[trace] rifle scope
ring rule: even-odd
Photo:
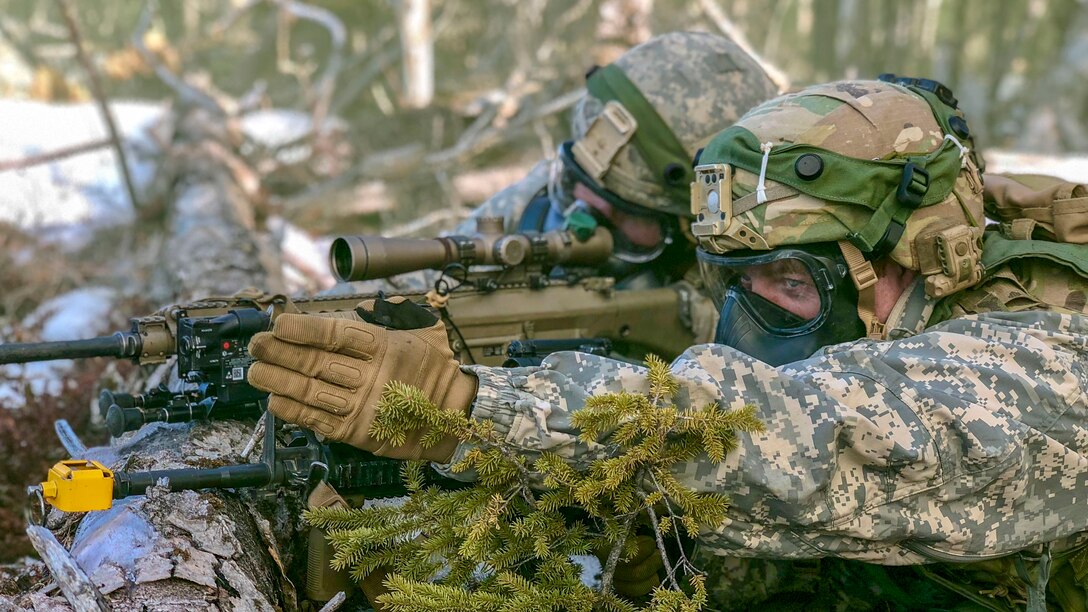
[[[569,231],[557,230],[540,233],[484,234],[473,236],[453,236],[428,239],[398,238],[364,235],[342,236],[333,241],[330,251],[330,264],[335,276],[343,282],[377,279],[424,269],[441,269],[456,262],[463,265],[538,266],[543,268],[563,264],[570,266],[596,266],[604,263],[612,252],[613,240],[607,230],[598,227],[594,234],[585,240],[580,240]]]

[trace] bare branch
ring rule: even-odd
[[[584,94],[584,89],[580,88],[562,95],[535,109],[521,113],[516,116],[503,127],[491,127],[480,130],[473,130],[479,120],[468,129],[453,147],[428,155],[425,160],[426,164],[445,165],[456,163],[468,156],[490,147],[502,141],[504,135],[509,131],[531,123],[543,117],[560,112],[574,105]]]
[[[789,78],[781,70],[761,57],[750,44],[744,34],[727,16],[715,0],[699,0],[700,7],[704,14],[712,20],[721,32],[739,46],[762,67],[767,75],[778,88],[779,94],[787,91],[789,87]]]
[[[672,587],[676,590],[682,590],[676,579],[674,568],[670,561],[669,555],[665,545],[658,518],[652,504],[649,503],[648,497],[645,493],[639,492],[640,496],[646,504],[646,510],[650,518],[654,532],[658,550],[667,573],[668,578]]]
[[[610,594],[613,592],[613,584],[616,568],[625,543],[630,534],[636,515],[637,514],[633,513],[627,517],[624,523],[624,529],[621,535],[617,541],[613,546],[602,570],[601,579],[601,589],[603,593]]]
[[[43,527],[31,524],[26,530],[31,542],[43,559],[67,600],[77,612],[106,612],[110,609],[102,595],[69,553],[57,540],[51,531]]]
[[[27,67],[32,67],[40,64],[41,62],[36,51],[32,45],[28,43],[25,27],[20,35],[15,32],[16,27],[23,28],[20,24],[13,23],[3,16],[0,16],[0,37],[3,37]]]
[[[212,24],[208,31],[208,38],[216,39],[220,37],[235,24],[238,20],[261,2],[261,0],[246,0],[246,2],[236,7],[229,13]]]
[[[331,112],[334,115],[338,114],[344,107],[354,102],[363,91],[386,69],[401,57],[401,50],[398,45],[381,50],[372,56],[364,67],[356,73],[352,70],[357,76],[344,87],[340,91],[332,105]]]
[[[111,139],[104,138],[75,145],[36,155],[29,156],[21,159],[0,161],[0,172],[23,169],[64,159],[97,150],[111,145]]]
[[[687,557],[684,551],[684,544],[677,530],[674,528],[673,532],[679,551],[679,564],[681,564],[689,571],[699,572],[700,570],[693,565]],[[652,471],[648,473],[656,488],[656,490],[662,493],[668,515],[674,519],[678,516],[674,510],[663,488],[658,481]]]
[[[344,63],[343,55],[347,38],[346,29],[338,17],[328,10],[299,2],[287,0],[272,0],[275,5],[290,15],[316,23],[328,30],[332,47],[327,64],[315,88],[317,93],[313,103],[313,130],[321,130],[329,111],[337,77]]]
[[[70,0],[56,0],[73,44],[79,61],[87,74],[91,88],[108,131],[110,142],[117,157],[117,161],[128,196],[133,207],[138,209],[140,204],[129,169],[125,152],[98,74],[87,55],[85,51],[80,31],[72,15]]]
[[[382,235],[386,237],[397,237],[418,235],[425,229],[437,225],[450,222],[459,222],[468,217],[468,210],[462,209],[440,208],[414,220],[389,229],[383,229]]]
[[[321,608],[318,612],[333,612],[339,609],[346,601],[346,595],[344,591],[340,591]]]
[[[143,41],[145,33],[150,29],[151,17],[157,6],[157,0],[149,0],[141,14],[131,40],[132,44],[146,64],[152,68],[159,79],[177,94],[181,102],[206,109],[218,117],[225,116],[229,114],[216,99],[192,86],[166,67],[147,48]]]

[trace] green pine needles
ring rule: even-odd
[[[399,444],[410,430],[425,430],[424,446],[437,444],[443,435],[453,435],[473,447],[452,469],[456,472],[475,472],[474,485],[450,491],[427,483],[425,463],[407,462],[403,475],[410,495],[402,506],[358,509],[321,508],[307,511],[305,520],[324,529],[335,550],[334,569],[348,569],[358,581],[375,571],[388,572],[380,602],[394,612],[425,610],[490,611],[554,610],[697,611],[707,604],[703,575],[683,555],[678,528],[694,537],[701,527],[721,524],[730,500],[724,495],[692,492],[671,473],[670,466],[703,455],[720,462],[736,445],[736,433],[763,431],[752,406],[726,412],[713,403],[699,410],[682,411],[671,402],[679,389],[665,362],[652,355],[646,360],[650,393],[617,393],[593,397],[571,417],[584,442],[605,444],[610,452],[583,468],[547,452],[532,461],[500,437],[491,423],[439,410],[415,388],[394,381],[386,387],[372,431],[376,438]],[[599,590],[585,585],[571,556],[597,554],[603,565]],[[650,579],[629,579],[626,574],[648,574]],[[652,591],[648,598],[627,597]],[[662,568],[663,580],[653,573]]]

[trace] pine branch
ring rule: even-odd
[[[616,610],[627,612],[639,609],[613,592],[617,572],[637,549],[634,529],[641,521],[649,524],[667,575],[666,585],[655,590],[649,609],[695,611],[706,605],[704,580],[681,550],[673,561],[664,541],[671,531],[679,544],[678,524],[692,535],[723,520],[729,500],[725,496],[694,491],[684,486],[670,470],[671,466],[703,456],[720,462],[737,443],[737,433],[762,431],[753,406],[727,412],[714,403],[699,410],[682,411],[672,402],[680,387],[664,361],[652,356],[646,360],[648,393],[619,392],[592,397],[571,416],[583,442],[604,445],[609,455],[583,465],[545,451],[531,461],[497,432],[493,423],[439,410],[418,389],[396,382],[386,385],[372,431],[375,438],[397,444],[420,432],[424,447],[451,435],[471,446],[452,471],[475,471],[477,482],[467,489],[443,490],[425,483],[423,463],[407,463],[403,471],[410,498],[400,508],[320,509],[307,512],[306,520],[326,529],[335,551],[334,563],[361,579],[379,567],[392,568],[386,582],[390,592],[378,599],[390,610]],[[606,551],[599,592],[584,586],[570,556],[593,550]],[[688,592],[681,588],[684,574],[689,575]],[[570,519],[568,509],[574,509],[582,518]]]

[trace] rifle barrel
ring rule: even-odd
[[[140,335],[129,332],[117,332],[112,335],[81,340],[58,341],[34,343],[10,343],[0,344],[0,364],[24,363],[65,359],[75,359],[93,357],[113,357],[118,358],[133,357],[139,354],[142,343]]]

